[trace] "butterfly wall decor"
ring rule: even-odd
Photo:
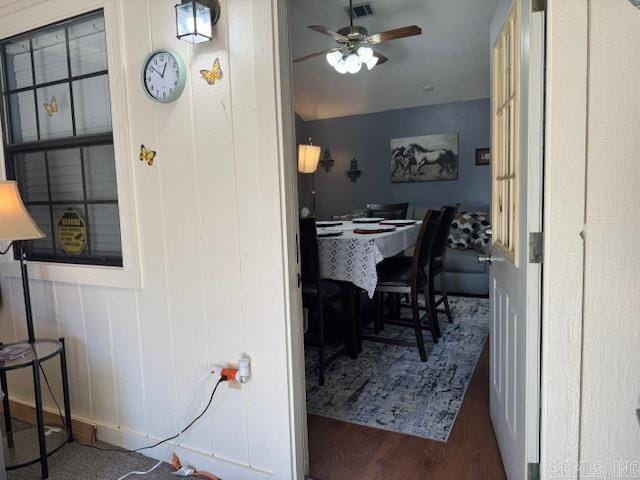
[[[141,144],[139,157],[140,161],[146,162],[148,166],[152,166],[155,158],[157,154],[157,152],[146,148],[143,144],[142,146]]]
[[[204,79],[208,82],[209,85],[214,85],[218,80],[222,79],[223,75],[223,71],[222,71],[219,58],[216,58],[210,71],[205,69],[201,70],[200,69],[200,73]]]
[[[49,117],[52,117],[54,114],[58,112],[58,105],[55,96],[52,96],[50,101],[44,104],[44,107]]]

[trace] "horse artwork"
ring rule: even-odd
[[[440,134],[424,136],[391,139],[390,143],[391,151],[390,170],[392,183],[454,180],[458,178],[458,166],[459,162],[458,151],[458,133],[454,134]]]

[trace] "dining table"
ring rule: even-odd
[[[414,246],[418,237],[422,221],[416,221],[404,226],[388,225],[385,221],[380,222],[362,223],[351,221],[339,222],[318,222],[318,237],[319,257],[321,277],[325,279],[350,283],[366,292],[369,298],[373,298],[378,279],[377,270],[377,265],[385,259],[395,256]],[[362,228],[372,228],[372,225],[394,229],[378,233],[356,233]],[[328,233],[341,232],[335,236],[323,236]],[[331,225],[326,228],[322,225]]]
[[[369,299],[373,299],[378,281],[377,265],[387,258],[393,257],[413,247],[418,239],[422,221],[406,221],[404,225],[388,225],[387,221],[382,220],[378,222],[363,219],[359,221],[317,222],[319,262],[321,278],[339,282],[346,288],[349,299],[347,317],[349,326],[351,342],[349,353],[353,359],[362,351],[361,331],[361,293],[365,291]],[[387,230],[378,232],[378,228]]]

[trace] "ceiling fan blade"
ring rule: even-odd
[[[422,30],[419,26],[411,26],[403,27],[371,35],[366,38],[366,41],[370,44],[376,44],[389,41],[406,37],[418,35],[422,34]]]
[[[341,42],[347,42],[348,38],[342,35],[323,26],[312,25],[307,27],[317,32],[331,37],[335,40]]]
[[[293,62],[295,63],[304,61],[318,56],[325,55],[328,53],[339,50],[339,48],[333,48],[329,49],[314,53],[294,60]]]
[[[380,65],[388,61],[389,60],[387,57],[376,51],[374,51],[374,56],[378,58],[377,66],[378,65]]]

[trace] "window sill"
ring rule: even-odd
[[[28,263],[28,271],[30,280],[36,280],[92,286],[133,289],[140,289],[142,284],[139,272],[125,267],[109,267],[103,266],[65,264],[33,261]],[[0,262],[0,276],[21,278],[21,274],[19,262],[15,261]]]

